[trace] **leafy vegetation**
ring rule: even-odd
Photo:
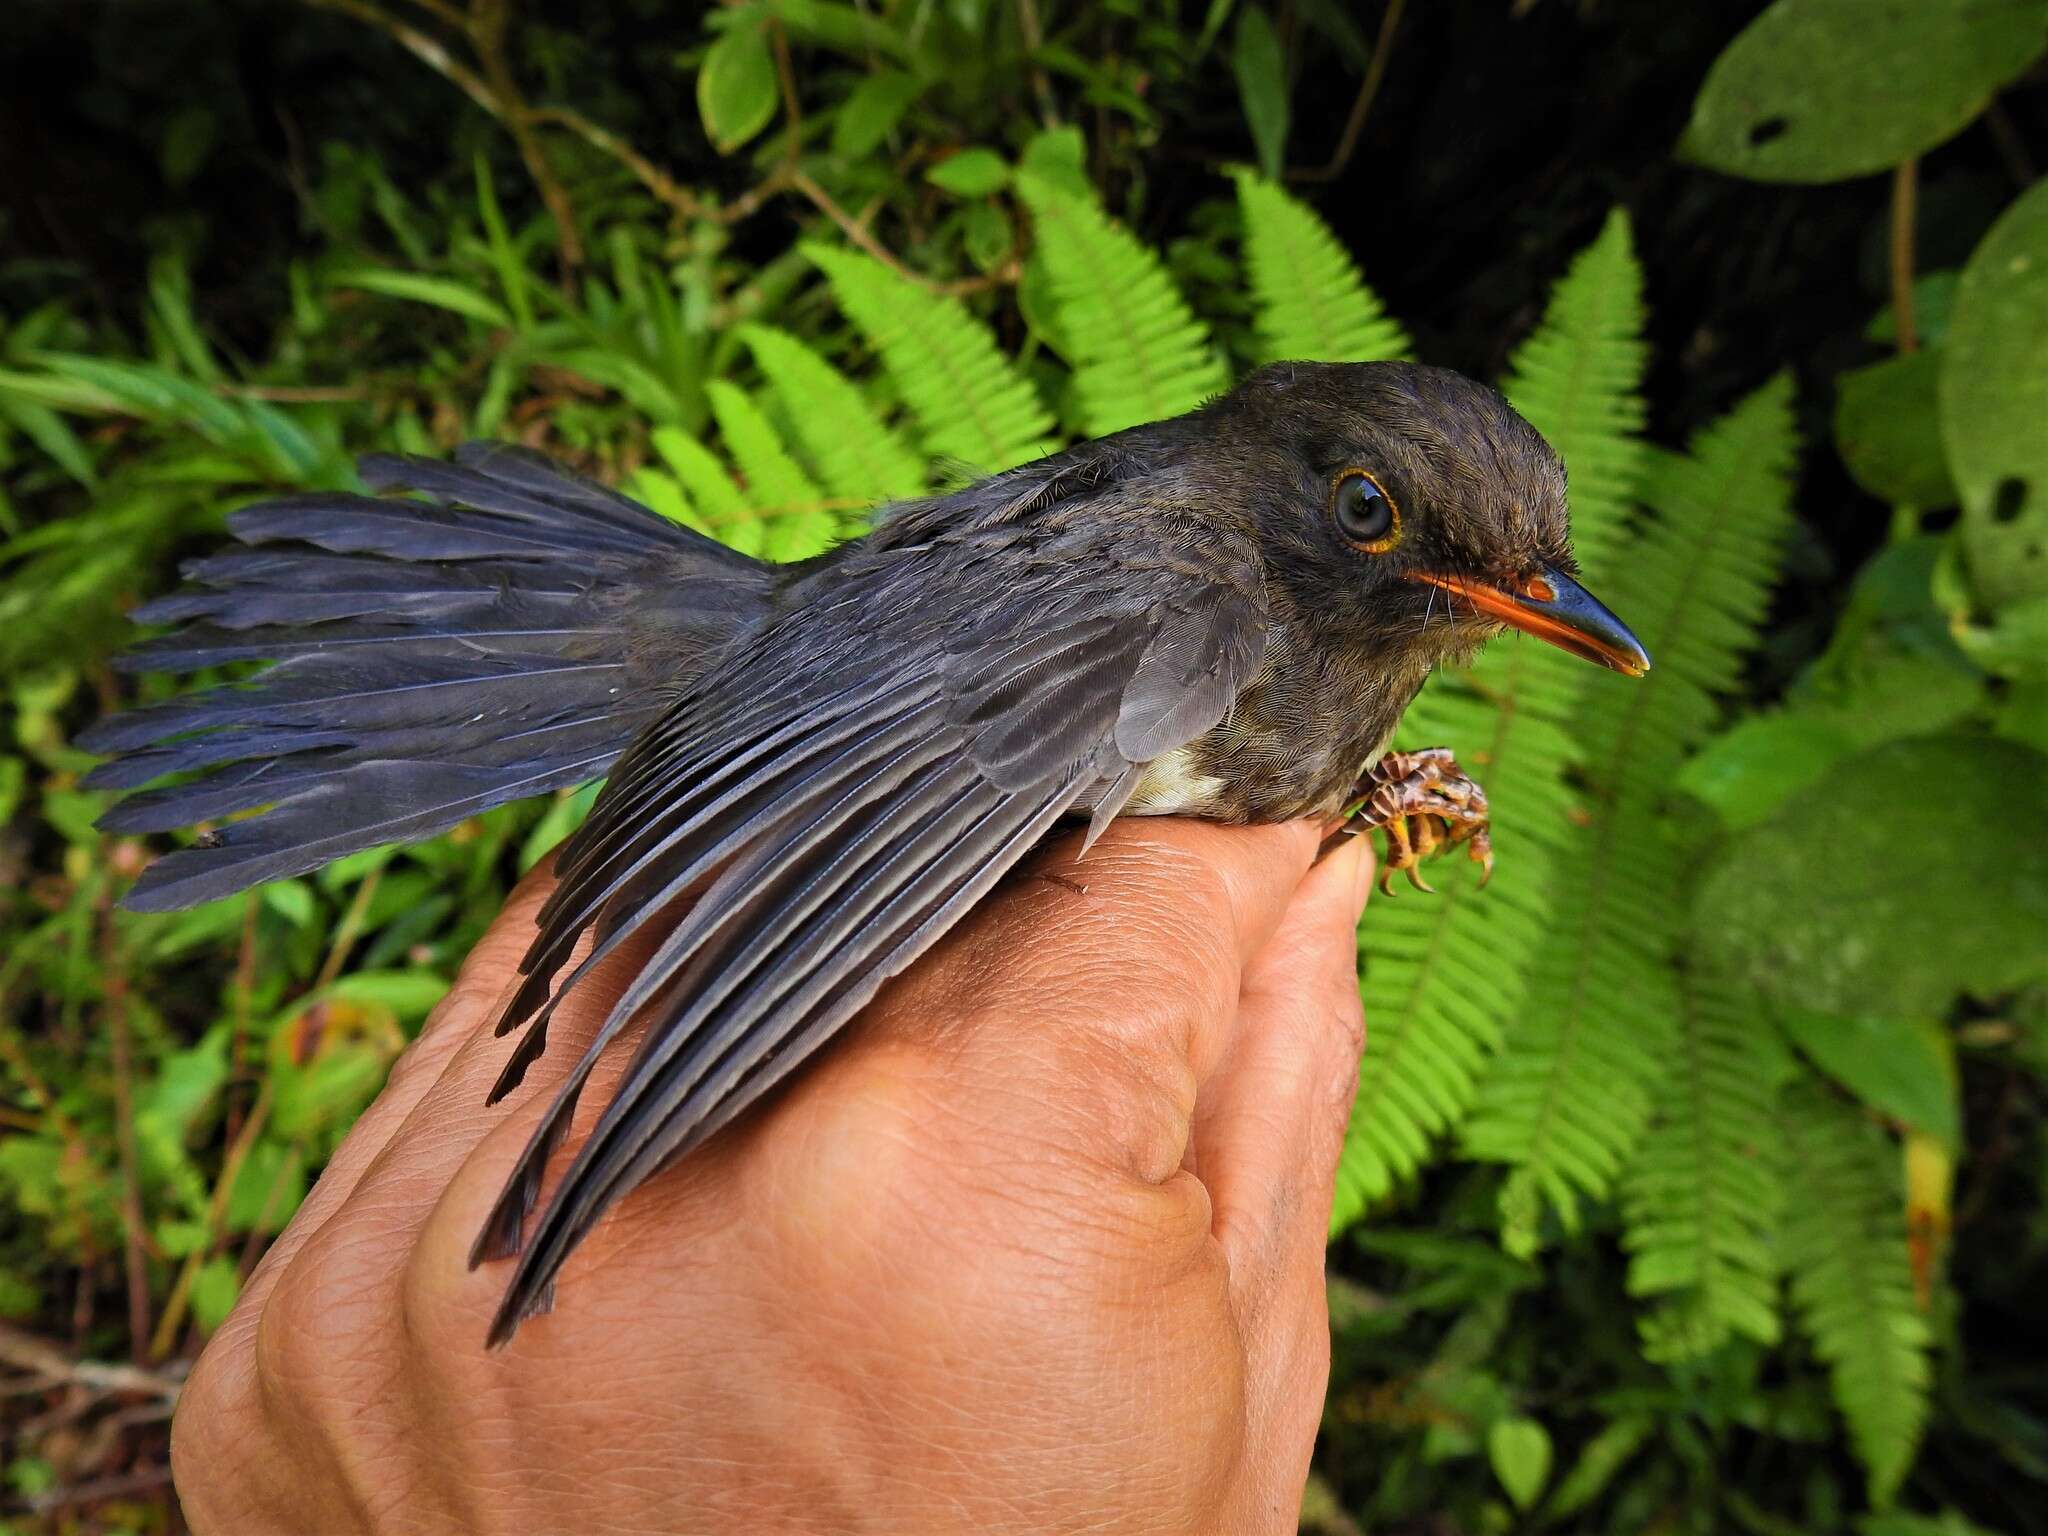
[[[1633,684],[1513,640],[1426,688],[1402,741],[1454,746],[1490,789],[1500,869],[1483,893],[1462,863],[1431,869],[1438,893],[1375,903],[1360,937],[1371,1042],[1341,1173],[1331,1260],[1336,1362],[1307,1529],[2048,1532],[2048,1403],[2040,1384],[2048,1082],[2048,465],[2048,192],[2028,160],[2048,14],[2035,0],[1888,8],[1777,0],[1748,29],[1694,18],[1676,31],[1693,120],[1664,124],[1654,163],[1698,200],[1753,193],[1716,173],[1805,184],[1878,172],[1843,239],[1787,247],[1815,293],[1844,291],[1871,241],[1871,300],[1824,332],[1787,306],[1751,317],[1733,367],[1658,266],[1684,254],[1603,182],[1509,251],[1515,189],[1489,229],[1512,288],[1474,339],[1430,292],[1425,219],[1393,199],[1395,156],[1356,160],[1378,97],[1448,73],[1456,48],[1589,47],[1601,24],[1569,13],[1463,22],[1302,1],[1189,8],[749,0],[679,23],[635,2],[604,24],[533,8],[317,0],[279,63],[405,83],[390,124],[326,103],[328,136],[273,154],[290,229],[247,236],[263,292],[228,271],[259,105],[206,72],[91,98],[90,120],[153,166],[163,202],[113,297],[23,209],[0,273],[0,670],[11,711],[0,764],[0,1270],[6,1498],[47,1529],[162,1529],[162,1403],[510,885],[589,808],[588,788],[180,915],[131,917],[111,902],[163,842],[104,836],[73,735],[109,708],[170,690],[109,666],[134,600],[165,588],[233,508],[277,488],[350,485],[355,454],[503,435],[544,446],[742,550],[794,560],[859,530],[871,507],[1192,405],[1258,360],[1421,356],[1488,372],[1564,454],[1587,579],[1644,636],[1657,670]],[[143,78],[112,33],[88,38],[113,78]],[[1872,113],[1864,82],[1891,73],[1912,109]],[[1771,206],[1822,231],[1821,192],[1795,190]],[[1480,118],[1491,146],[1548,132]],[[245,27],[233,0],[184,25]]]

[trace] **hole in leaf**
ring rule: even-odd
[[[1751,147],[1761,147],[1783,136],[1790,126],[1788,119],[1782,115],[1776,115],[1757,121],[1748,132],[1748,141]]]
[[[2009,476],[2001,480],[1996,487],[1991,507],[1991,514],[1994,521],[2002,524],[2012,522],[2019,517],[2027,501],[2028,489],[2026,482],[2021,477]]]

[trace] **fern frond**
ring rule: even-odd
[[[1522,1009],[1530,967],[1557,917],[1550,900],[1554,845],[1571,826],[1576,804],[1565,777],[1576,753],[1569,730],[1583,688],[1598,681],[1581,662],[1522,636],[1496,641],[1472,671],[1435,679],[1408,712],[1399,738],[1402,746],[1450,745],[1486,784],[1493,811],[1498,874],[1479,895],[1467,870],[1436,878],[1438,898],[1375,906],[1366,926],[1363,992],[1372,1036],[1340,1171],[1336,1215],[1339,1227],[1421,1165],[1434,1138],[1463,1120],[1489,1055]],[[1574,478],[1575,523],[1582,494],[1593,522],[1618,519],[1631,502],[1642,455],[1640,385],[1646,352],[1642,337],[1641,276],[1629,248],[1626,224],[1618,214],[1559,282],[1537,331],[1517,351],[1507,390],[1520,408],[1558,443]]]
[[[828,499],[795,461],[758,405],[742,389],[722,379],[706,384],[706,394],[723,443],[745,483],[747,500],[766,523],[763,554],[771,560],[790,561],[808,558],[828,548],[839,535],[838,521],[829,508]]]
[[[918,454],[881,417],[856,385],[804,342],[781,330],[765,325],[747,325],[739,331],[774,390],[794,439],[831,497],[848,504],[881,503],[918,496],[927,488],[927,467]]]
[[[1032,214],[1036,243],[1032,260],[1042,269],[1070,354],[1078,429],[1089,437],[1187,412],[1224,388],[1228,380],[1205,325],[1196,318],[1158,256],[1109,219],[1099,205],[1028,171],[1019,171],[1015,185]]]
[[[1246,266],[1254,309],[1257,360],[1366,361],[1409,358],[1410,339],[1365,283],[1356,263],[1314,210],[1247,169],[1236,176]]]
[[[656,427],[649,440],[675,477],[677,493],[694,512],[697,524],[738,551],[758,557],[765,551],[766,525],[714,453],[680,427]]]
[[[1789,474],[1795,441],[1788,379],[1780,376],[1697,437],[1688,455],[1654,453],[1644,491],[1654,517],[1630,543],[1630,560],[1608,574],[1610,600],[1643,638],[1656,664],[1649,676],[1631,683],[1596,677],[1573,727],[1588,777],[1603,793],[1584,835],[1559,838],[1551,899],[1552,924],[1540,949],[1527,1000],[1483,1084],[1463,1139],[1472,1156],[1513,1165],[1502,1192],[1503,1240],[1515,1252],[1533,1249],[1546,1205],[1570,1228],[1576,1224],[1580,1197],[1604,1197],[1646,1126],[1679,1020],[1671,962],[1679,928],[1682,857],[1656,808],[1684,754],[1711,724],[1714,692],[1728,687],[1757,631],[1789,519]]]
[[[1682,984],[1674,1066],[1660,1096],[1654,1122],[1637,1149],[1623,1183],[1624,1245],[1631,1253],[1627,1289],[1638,1298],[1659,1298],[1640,1323],[1646,1356],[1663,1362],[1699,1358],[1737,1334],[1769,1346],[1779,1338],[1777,1223],[1785,1203],[1781,1093],[1793,1065],[1779,1032],[1753,992],[1726,977],[1695,971]]]
[[[1574,550],[1595,584],[1604,574],[1630,513],[1642,471],[1645,410],[1640,388],[1648,351],[1644,336],[1643,276],[1625,211],[1613,209],[1595,240],[1578,254],[1550,297],[1542,324],[1514,351],[1502,390],[1510,401],[1556,448],[1568,469]]]
[[[951,459],[989,474],[1041,456],[1055,448],[1053,420],[1031,383],[1004,356],[991,333],[958,300],[929,293],[862,254],[807,241],[800,249],[824,274],[839,306],[874,346],[916,424],[927,456]]]
[[[1791,1200],[1782,1240],[1793,1296],[1804,1330],[1829,1368],[1834,1395],[1867,1472],[1871,1502],[1881,1508],[1890,1501],[1911,1465],[1928,1412],[1931,1330],[1915,1305],[1901,1165],[1896,1144],[1863,1112],[1808,1074],[1795,1083],[1782,1116],[1790,1155]]]

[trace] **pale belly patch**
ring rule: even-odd
[[[1127,814],[1161,815],[1176,814],[1200,816],[1215,813],[1221,806],[1225,787],[1223,779],[1197,771],[1193,747],[1184,746],[1150,761],[1144,767],[1126,810]]]

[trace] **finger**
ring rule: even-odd
[[[1231,1300],[1243,1346],[1247,1428],[1247,1508],[1293,1508],[1303,1485],[1322,1409],[1330,1361],[1324,1259],[1335,1172],[1355,1087],[1363,1030],[1357,990],[1356,929],[1372,884],[1373,862],[1365,839],[1352,839],[1321,862],[1303,885],[1272,940],[1248,968],[1230,1054],[1203,1089],[1195,1126],[1196,1161],[1211,1196],[1215,1234],[1225,1256]]]
[[[1316,829],[1305,823],[1235,828],[1180,818],[1126,818],[1082,855],[1077,838],[1056,845],[1022,877],[1011,881],[884,994],[868,1027],[871,1037],[913,1041],[934,1057],[951,1111],[966,1122],[1080,1142],[1160,1180],[1181,1166],[1197,1085],[1221,1057],[1235,1016],[1244,967],[1275,931],[1317,848]]]
[[[1302,886],[1271,941],[1246,970],[1231,1052],[1204,1087],[1196,1111],[1195,1144],[1198,1165],[1213,1201],[1215,1230],[1248,1316],[1274,1295],[1276,1282],[1289,1275],[1305,1287],[1312,1272],[1318,1285],[1335,1174],[1355,1087],[1364,1026],[1357,987],[1356,931],[1373,875],[1365,840],[1355,838],[1317,866]]]

